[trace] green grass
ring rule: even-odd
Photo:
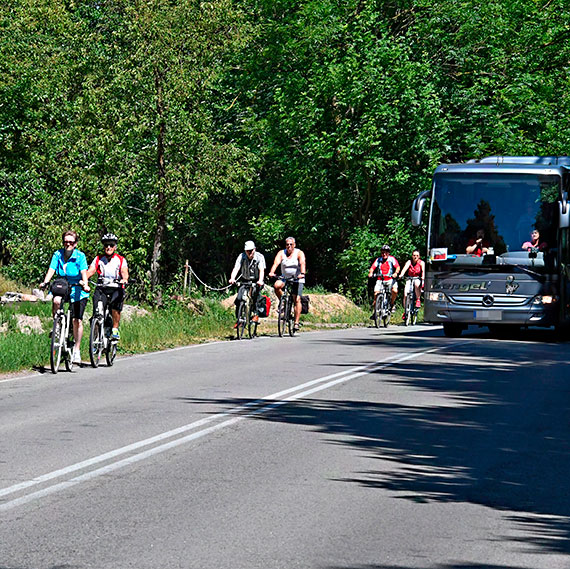
[[[218,302],[205,300],[203,306],[203,314],[199,315],[184,306],[175,307],[164,310],[153,311],[149,315],[135,318],[130,321],[121,324],[121,337],[119,353],[136,353],[168,348],[211,340],[229,338],[235,320],[232,312],[223,309]]]
[[[121,323],[121,339],[119,345],[119,354],[131,354],[153,351],[214,340],[221,340],[235,337],[233,326],[235,321],[233,305],[230,309],[224,309],[217,298],[193,299],[193,309],[188,308],[185,303],[171,303],[167,308],[150,310],[148,315],[134,317],[128,322],[124,317]],[[52,327],[51,302],[25,302],[0,305],[0,327],[7,322],[7,330],[0,333],[0,374],[35,368],[49,368],[49,353],[50,341],[47,333]],[[310,313],[301,317],[306,329],[314,329],[329,325],[370,325],[369,310],[355,305],[345,309],[332,309],[321,315]],[[16,318],[18,313],[40,318],[45,333],[25,334],[18,331]],[[89,337],[89,320],[93,305],[90,301],[85,314],[82,347],[83,360],[87,361]],[[258,331],[259,335],[276,333],[276,323],[263,318]],[[392,317],[391,324],[400,324],[402,312],[401,306]],[[423,308],[418,319],[422,320]]]

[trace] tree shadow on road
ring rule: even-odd
[[[341,481],[389,491],[396,498],[420,503],[471,503],[503,511],[506,518],[514,523],[520,535],[521,551],[533,546],[543,553],[570,553],[570,496],[567,479],[570,468],[570,383],[565,354],[560,345],[544,345],[530,357],[524,344],[508,343],[509,357],[503,342],[485,344],[485,357],[478,355],[475,344],[458,345],[429,360],[414,360],[371,373],[372,378],[409,390],[425,392],[430,403],[421,405],[359,400],[300,399],[256,415],[255,419],[304,425],[325,435],[328,443],[345,445],[378,462],[377,468],[355,474]],[[215,402],[232,407],[252,402],[244,399],[223,399]],[[435,569],[490,567],[485,565],[437,565]],[[512,536],[497,536],[498,539],[518,540]],[[188,399],[192,402],[205,402],[198,399]]]

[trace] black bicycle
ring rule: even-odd
[[[409,289],[405,299],[404,326],[412,325],[416,325],[417,321],[419,309],[416,305],[417,299],[414,282],[418,277],[406,277],[405,279],[407,284],[409,281]]]
[[[106,303],[100,300],[94,310],[90,323],[89,354],[92,367],[97,368],[103,353],[105,353],[106,362],[109,367],[113,365],[116,356],[118,340],[112,337],[112,331],[113,325],[111,313],[109,306],[109,298]],[[97,282],[96,287],[108,296],[106,291],[112,292],[110,289],[121,287],[120,279],[100,278]]]
[[[247,328],[249,339],[254,338],[257,334],[258,320],[253,318],[256,314],[256,307],[253,301],[253,297],[255,289],[258,286],[256,282],[245,281],[235,283],[239,288],[244,287],[245,289],[241,299],[238,303],[237,308],[237,339],[241,340],[244,336],[245,331]]]
[[[376,327],[379,328],[382,322],[384,327],[387,327],[391,317],[391,292],[390,287],[391,281],[382,281],[382,285],[376,297],[373,314],[373,319]]]
[[[278,333],[281,338],[287,329],[290,336],[293,337],[296,331],[294,313],[295,299],[292,293],[292,286],[299,281],[295,278],[289,278],[285,279],[280,279],[286,284],[283,288],[283,293],[279,301],[278,310]]]

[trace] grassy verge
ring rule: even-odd
[[[235,320],[233,314],[225,309],[216,301],[205,300],[201,305],[202,314],[197,314],[183,305],[151,312],[147,316],[136,317],[129,321],[121,324],[121,330],[120,353],[137,353],[157,350],[229,337]]]
[[[121,339],[119,345],[119,354],[135,354],[214,340],[235,338],[233,306],[226,310],[217,299],[205,298],[192,301],[191,308],[182,302],[173,303],[164,309],[150,311],[144,316],[134,316],[129,320],[123,318],[121,325]],[[51,303],[35,302],[0,305],[0,373],[15,372],[28,369],[49,369],[49,341],[48,331],[52,328]],[[306,330],[332,326],[370,325],[369,312],[352,304],[335,303],[333,299],[328,298],[323,300],[324,305],[319,307],[316,300],[309,314],[301,317]],[[18,322],[19,315],[36,318],[44,332],[27,334],[19,331]],[[91,313],[91,303],[89,303],[84,319],[84,333],[82,343],[82,359],[88,362],[89,320]],[[276,322],[270,319],[262,319],[258,331],[259,335],[276,334]],[[391,319],[391,324],[401,324],[401,308]]]
[[[231,333],[234,321],[232,313],[222,308],[217,300],[204,300],[199,303],[200,315],[182,304],[162,310],[154,310],[143,316],[136,316],[129,320],[124,319],[121,323],[121,340],[119,346],[119,354],[138,353],[163,349],[216,339],[228,338]],[[0,373],[14,372],[26,369],[40,369],[49,367],[49,357],[50,341],[48,334],[52,324],[51,311],[51,303],[32,303],[24,302],[0,306]],[[19,331],[17,321],[19,315],[38,318],[44,333],[35,333],[27,334]],[[83,360],[88,362],[89,326],[89,319],[91,315],[90,303],[84,317],[84,333],[81,345]]]

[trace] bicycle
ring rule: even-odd
[[[71,312],[70,290],[68,294],[63,297],[59,309],[55,312],[54,317],[51,335],[50,366],[53,375],[58,373],[62,358],[64,362],[66,370],[70,373],[73,369],[73,354],[75,342],[73,334],[73,330]],[[70,288],[82,285],[69,283]]]
[[[97,368],[104,351],[106,362],[110,368],[113,364],[116,356],[118,340],[112,338],[112,331],[113,325],[109,300],[105,304],[101,299],[95,307],[90,323],[89,354],[92,367]],[[105,289],[116,288],[120,285],[120,279],[100,278],[97,282],[96,287],[105,292]]]
[[[382,286],[376,297],[374,308],[373,317],[376,328],[379,328],[381,323],[382,323],[384,327],[387,327],[391,317],[391,293],[390,286],[391,280],[386,281],[382,281]]]
[[[417,298],[415,289],[414,282],[419,277],[406,277],[405,280],[410,283],[408,292],[405,299],[404,326],[415,325],[417,321],[419,309],[416,305]]]
[[[256,307],[253,301],[254,288],[258,286],[257,283],[248,281],[243,281],[235,284],[240,288],[243,287],[247,289],[243,295],[237,307],[237,339],[241,340],[243,338],[246,327],[247,327],[249,339],[256,337],[258,322],[253,319],[255,313]]]
[[[279,301],[278,310],[278,331],[279,337],[283,337],[286,327],[290,336],[293,337],[296,331],[295,328],[294,307],[295,305],[293,295],[291,291],[293,284],[298,280],[294,278],[289,278],[287,279],[280,279],[286,284],[283,288],[283,293]]]

